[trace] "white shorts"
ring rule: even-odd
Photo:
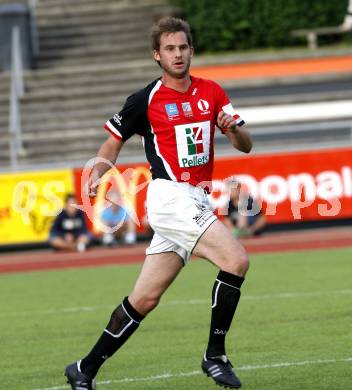
[[[200,187],[196,187],[187,183],[183,183],[162,179],[154,179],[149,185],[147,195],[147,208],[148,222],[155,232],[152,241],[146,251],[146,255],[168,252],[176,252],[183,260],[185,264],[188,260],[198,240],[208,227],[217,219],[210,207],[206,192]]]

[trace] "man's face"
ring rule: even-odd
[[[75,198],[72,197],[72,198],[67,199],[67,202],[65,208],[68,215],[73,216],[77,213],[77,209],[75,207],[76,203],[77,203]]]
[[[186,34],[183,32],[167,33],[163,33],[160,38],[160,51],[154,50],[153,55],[154,59],[159,62],[164,72],[175,78],[184,78],[188,74],[192,56],[193,56],[193,47],[190,47],[188,43]]]

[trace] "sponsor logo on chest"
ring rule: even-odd
[[[183,168],[188,168],[203,165],[209,162],[210,138],[210,121],[203,122],[200,122],[189,124],[175,126],[175,131],[179,166]]]
[[[169,120],[174,120],[178,118],[179,117],[179,113],[178,108],[176,103],[165,104],[165,109]]]
[[[197,110],[196,116],[200,114],[200,115],[204,116],[205,115],[209,115],[211,111],[210,105],[208,101],[204,99],[193,100],[193,108],[192,110],[192,105],[190,101],[175,103],[171,103],[165,104],[165,110],[169,121],[174,121],[180,119],[180,108],[182,108],[182,112],[185,118],[189,118],[194,116],[194,112],[193,109]]]
[[[183,112],[185,117],[189,117],[193,116],[193,113],[192,108],[190,102],[183,102],[181,103]]]
[[[209,106],[210,108],[208,101],[204,100],[205,99],[200,99],[197,104],[197,106],[200,111],[201,115],[205,115],[210,113]]]

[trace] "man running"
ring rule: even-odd
[[[147,200],[148,220],[155,233],[147,251],[142,270],[132,291],[113,312],[106,328],[90,352],[83,359],[68,366],[65,373],[73,390],[95,389],[95,377],[102,364],[118,350],[136,330],[147,314],[156,307],[162,295],[173,281],[192,254],[207,259],[220,269],[214,284],[212,295],[212,308],[209,341],[201,364],[203,372],[213,378],[217,384],[231,388],[241,388],[241,383],[234,372],[225,350],[225,337],[230,327],[240,296],[240,291],[249,263],[245,250],[228,229],[211,211],[207,198],[211,185],[214,157],[213,139],[216,125],[236,149],[248,153],[252,146],[251,138],[243,126],[244,122],[236,113],[223,89],[214,82],[190,76],[189,69],[194,50],[189,25],[181,19],[169,17],[161,19],[153,28],[152,35],[153,58],[162,69],[162,76],[128,98],[122,110],[108,121],[104,127],[112,134],[99,150],[97,156],[114,164],[123,145],[134,133],[142,137],[146,155],[151,167],[152,180],[148,187]],[[89,196],[96,196],[97,182],[110,167],[106,164],[98,162],[94,167],[89,180]]]

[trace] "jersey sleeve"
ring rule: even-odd
[[[216,93],[217,98],[216,107],[216,118],[219,113],[219,112],[223,111],[227,114],[233,116],[236,122],[237,127],[238,126],[242,126],[246,123],[245,122],[241,116],[237,113],[232,104],[225,91],[218,84],[214,83],[216,87],[217,95]],[[220,129],[222,133],[226,132],[226,130]]]
[[[121,111],[116,114],[105,123],[104,128],[112,134],[116,138],[125,142],[132,136],[135,134],[144,135],[147,116],[147,102],[143,90],[128,97]]]

